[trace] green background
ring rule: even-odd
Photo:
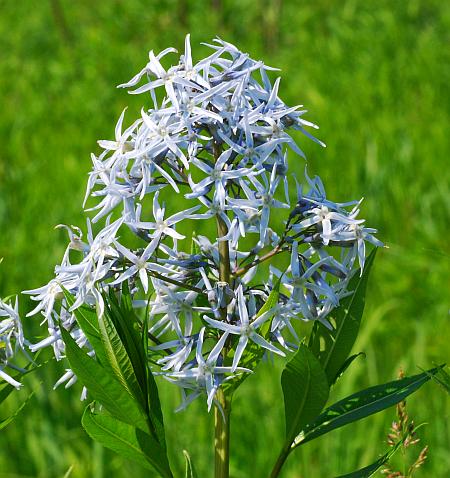
[[[336,399],[360,388],[395,378],[401,366],[410,375],[437,362],[449,361],[449,251],[448,230],[450,213],[448,160],[449,156],[450,3],[436,0],[257,1],[245,0],[124,1],[0,0],[0,258],[0,297],[47,283],[63,253],[67,235],[53,226],[60,223],[84,225],[82,205],[91,151],[99,151],[95,141],[112,137],[116,120],[124,107],[130,104],[129,121],[137,115],[144,98],[130,96],[114,87],[130,78],[146,63],[148,50],[174,46],[182,50],[185,33],[191,32],[194,59],[207,54],[201,43],[218,35],[269,65],[282,68],[281,97],[289,104],[303,103],[310,111],[307,118],[322,126],[317,135],[327,143],[326,150],[300,137],[308,158],[309,173],[322,176],[330,198],[340,201],[364,196],[363,214],[390,248],[379,253],[369,289],[365,318],[355,351],[364,351],[367,358],[358,360],[333,393]],[[65,366],[58,363],[26,381],[36,392],[23,414],[0,435],[0,477],[62,477],[71,468],[70,477],[153,476],[90,441],[80,426],[80,389],[49,391]],[[266,476],[275,458],[283,432],[282,401],[278,377],[280,366],[265,363],[237,394],[233,409],[232,477]],[[331,477],[369,463],[387,448],[385,438],[396,411],[392,409],[311,443],[289,457],[284,477]],[[201,477],[212,476],[212,425],[203,402],[195,403],[188,411],[176,415],[170,412],[179,402],[177,391],[164,383],[161,392],[165,398],[168,437],[178,477],[183,464],[182,448],[189,450]],[[429,423],[419,433],[422,445],[430,445],[429,459],[417,476],[447,477],[450,472],[450,399],[432,383],[408,401],[409,412],[417,423]],[[13,395],[2,409],[0,419],[27,395],[27,390]],[[299,158],[291,158],[291,167],[301,174],[305,163]],[[27,327],[37,330],[38,317],[27,319]]]

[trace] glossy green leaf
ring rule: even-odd
[[[111,320],[108,314],[99,317],[99,326],[102,340],[105,350],[107,360],[113,372],[122,385],[128,392],[140,405],[144,413],[146,413],[147,407],[147,402],[137,381],[131,361],[114,325]]]
[[[198,474],[197,474],[189,454],[186,450],[182,450],[185,458],[186,465],[185,472],[185,478],[198,478]]]
[[[355,360],[356,359],[360,356],[366,357],[364,352],[360,352],[358,353],[354,354],[347,358],[343,364],[341,368],[337,373],[335,379],[335,381],[331,384],[329,385],[334,385],[338,379],[340,379],[345,372]]]
[[[363,468],[348,474],[342,475],[336,478],[368,478],[374,475],[378,471],[379,471],[382,466],[385,465],[401,446],[404,440],[401,440],[390,450],[372,464]]]
[[[430,379],[430,375],[434,375],[441,368],[435,368],[426,372],[365,389],[349,396],[325,409],[323,413],[312,423],[305,427],[301,433],[297,436],[294,442],[294,447],[301,445],[333,430],[353,422],[360,420],[398,403],[404,399],[419,388]]]
[[[105,314],[109,315],[111,320],[114,325],[127,352],[133,367],[136,377],[145,396],[147,396],[147,378],[146,369],[147,369],[145,352],[144,352],[139,331],[139,323],[134,311],[128,311],[126,306],[122,305],[127,302],[122,299],[122,304],[119,303],[112,290],[109,295],[104,295],[105,307]]]
[[[145,468],[156,470],[163,477],[171,478],[172,474],[169,465],[165,451],[157,441],[150,435],[141,431],[126,423],[104,413],[93,413],[89,405],[85,410],[82,419],[82,424],[89,436],[106,447],[121,455],[138,463]]]
[[[129,293],[127,286],[122,291],[121,302],[119,302],[111,290],[109,296],[105,296],[105,314],[109,315],[125,348],[132,365],[137,380],[141,389],[143,396],[146,397],[145,409],[151,424],[151,430],[155,437],[164,448],[166,448],[164,424],[160,401],[157,386],[153,376],[148,366],[147,357],[147,351],[143,344],[142,333],[139,328],[143,326],[139,322],[131,305],[129,297]]]
[[[376,253],[376,249],[374,249],[366,260],[364,270],[361,277],[358,270],[350,281],[348,289],[354,292],[350,295],[342,299],[339,306],[334,311],[330,313],[329,319],[334,328],[330,330],[321,323],[317,321],[314,325],[309,344],[309,347],[320,361],[327,375],[329,385],[333,384],[336,380],[342,367],[350,353],[358,334],[365,303],[365,295],[368,278]]]
[[[136,402],[127,391],[110,370],[104,367],[81,350],[67,331],[61,328],[61,332],[65,345],[66,353],[71,368],[80,380],[87,388],[90,396],[101,403],[113,416],[121,420],[145,431],[148,431],[148,426],[146,418]]]
[[[320,363],[317,359],[305,345],[301,344],[298,350],[293,357],[286,365],[281,377],[281,383],[283,391],[285,408],[286,436],[286,442],[292,443],[297,434],[309,423],[313,421],[319,414],[325,405],[329,394],[329,388],[326,375]]]
[[[97,313],[95,309],[84,304],[73,311],[78,324],[87,338],[92,347],[95,351],[97,359],[103,364],[107,363],[106,354],[101,338],[101,334],[99,329]],[[64,295],[69,308],[74,304],[74,298],[67,290],[63,289]]]

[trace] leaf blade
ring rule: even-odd
[[[293,445],[294,448],[331,431],[374,414],[400,402],[419,388],[430,379],[430,374],[435,374],[440,368],[436,368],[423,373],[375,386],[355,393],[337,402],[329,407],[311,424],[304,429],[296,438]]]
[[[373,463],[365,467],[345,475],[341,475],[336,478],[369,478],[375,474],[382,466],[388,462],[390,458],[394,455],[403,443],[404,439],[396,443],[394,447]]]
[[[363,273],[360,277],[357,271],[350,281],[348,289],[353,291],[351,295],[342,299],[340,304],[330,315],[335,321],[336,325],[331,331],[320,322],[315,323],[309,344],[310,348],[319,359],[325,370],[328,378],[329,384],[332,385],[336,380],[342,367],[350,353],[356,339],[358,333],[365,304],[365,295],[369,274],[374,261],[377,249],[374,249],[369,256],[366,261]],[[321,348],[321,342],[325,344],[325,349]]]
[[[61,327],[61,332],[65,345],[67,357],[71,368],[75,374],[86,387],[95,400],[99,401],[112,415],[125,422],[142,429],[144,431],[148,432],[148,424],[144,416],[136,403],[112,373],[82,351],[67,331]]]
[[[287,363],[285,368],[282,373],[281,380],[285,406],[286,442],[292,443],[295,437],[305,425],[315,419],[319,414],[325,405],[329,394],[329,387],[325,373],[317,359],[305,345],[301,344],[298,350],[291,360]]]
[[[166,477],[172,476],[165,452],[156,440],[148,434],[140,431],[129,424],[121,421],[111,416],[102,413],[98,414],[92,412],[89,405],[85,410],[82,419],[82,425],[90,437],[99,442],[104,446],[127,458],[137,462],[142,466],[149,469],[157,470],[160,475]],[[147,447],[151,447],[153,453],[149,455]],[[147,443],[146,449],[141,448],[144,441]]]

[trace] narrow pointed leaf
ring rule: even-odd
[[[166,454],[159,443],[151,436],[132,426],[104,413],[97,414],[92,412],[89,405],[85,410],[82,419],[82,424],[89,436],[106,447],[121,455],[138,463],[145,468],[155,470],[162,476],[168,478],[172,477]]]
[[[326,376],[318,360],[305,345],[301,344],[298,350],[294,356],[286,365],[281,377],[281,383],[283,391],[285,408],[286,436],[286,442],[292,443],[297,434],[309,423],[313,421],[319,414],[325,405],[329,394],[329,388]]]
[[[112,415],[121,420],[145,431],[148,431],[148,427],[147,422],[135,400],[131,397],[127,391],[110,370],[101,366],[97,361],[91,358],[83,351],[78,346],[74,340],[67,331],[61,328],[62,337],[65,344],[66,354],[71,368],[80,381],[86,386],[90,395],[104,406]]]
[[[154,378],[148,366],[147,357],[147,350],[143,348],[142,334],[139,330],[140,325],[133,309],[127,309],[125,296],[126,292],[122,291],[122,306],[117,300],[112,290],[110,295],[105,298],[105,313],[109,315],[126,350],[143,395],[146,399],[146,410],[151,423],[152,431],[161,445],[166,449],[164,424],[157,386]]]
[[[346,359],[341,368],[337,373],[335,379],[335,381],[331,384],[329,385],[334,385],[338,379],[342,377],[342,376],[349,367],[354,361],[356,359],[360,356],[366,357],[364,352],[360,352],[352,355]]]
[[[82,330],[94,350],[99,361],[104,364],[107,360],[99,328],[96,310],[84,304],[73,311],[78,324]],[[69,308],[74,304],[74,298],[68,291],[64,289],[64,295]]]
[[[404,399],[419,388],[430,379],[430,376],[436,374],[440,368],[435,368],[426,372],[365,389],[349,396],[325,409],[323,413],[312,423],[304,428],[304,429],[296,438],[294,442],[293,447],[301,445],[333,430],[353,422],[360,420],[398,403]]]
[[[376,248],[371,253],[366,261],[362,276],[357,271],[350,281],[348,289],[353,293],[342,299],[340,304],[330,315],[330,322],[335,325],[331,331],[321,323],[317,321],[314,325],[309,344],[309,347],[319,359],[325,370],[330,385],[336,381],[338,374],[350,353],[358,334],[365,303],[365,295],[368,278],[376,253]]]
[[[390,450],[372,464],[363,468],[348,474],[342,475],[336,478],[368,478],[372,476],[384,465],[389,461],[391,457],[395,454],[405,440],[401,440]]]
[[[121,340],[125,347],[133,367],[137,379],[144,395],[147,395],[147,388],[146,365],[145,355],[138,330],[139,324],[134,312],[129,313],[126,308],[120,305],[115,296],[113,291],[110,291],[110,295],[105,297],[105,311],[111,319],[119,335]]]
[[[99,325],[102,341],[104,345],[107,360],[113,372],[122,385],[127,391],[140,405],[144,413],[146,413],[147,405],[146,400],[138,383],[135,375],[134,370],[125,348],[108,314],[99,317]]]

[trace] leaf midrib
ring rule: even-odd
[[[307,437],[315,431],[320,430],[321,427],[329,426],[339,420],[355,413],[363,410],[367,407],[374,405],[385,399],[388,399],[396,394],[400,394],[406,391],[410,387],[416,386],[419,382],[423,381],[424,384],[430,378],[422,377],[411,383],[409,385],[387,395],[372,402],[367,403],[360,407],[349,411],[335,417],[332,417],[328,420],[322,423],[309,432],[305,437],[299,444],[304,442]],[[361,418],[366,418],[372,414],[377,413],[377,411],[372,412]],[[344,425],[352,423],[351,421],[344,424]],[[335,428],[330,428],[332,429],[328,431],[331,431]],[[322,434],[316,436],[320,436]]]

